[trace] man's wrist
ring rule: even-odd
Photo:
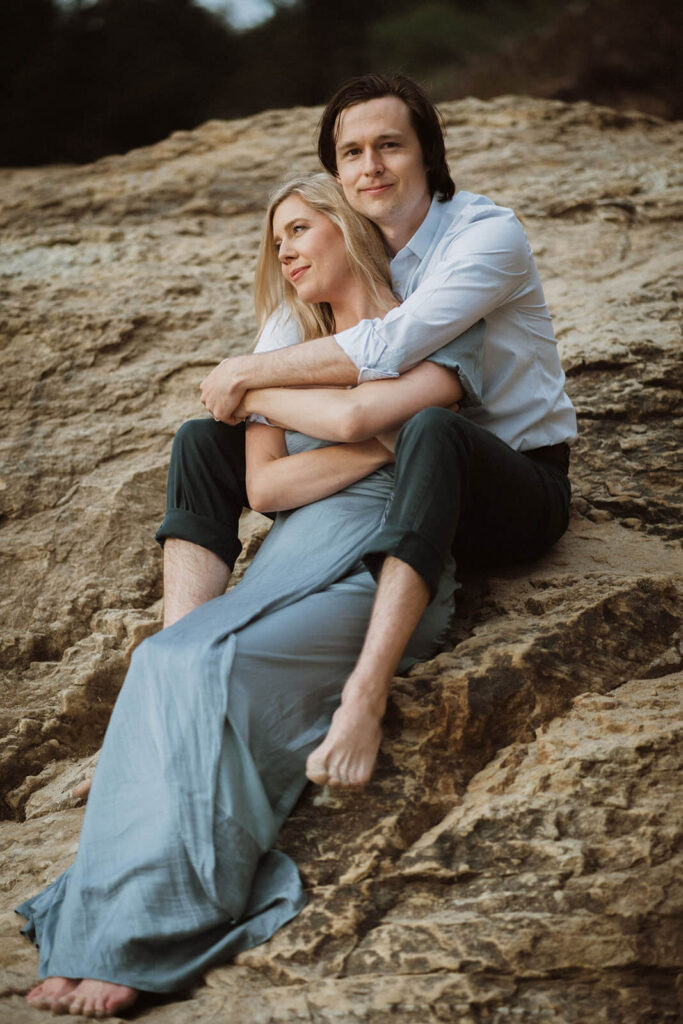
[[[231,357],[231,374],[234,385],[241,390],[246,391],[255,386],[253,382],[253,361],[254,357],[253,354]]]

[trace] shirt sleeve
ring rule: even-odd
[[[457,345],[460,338],[467,353],[472,351],[472,337],[466,335],[467,329],[504,304],[527,286],[532,256],[523,228],[512,212],[499,207],[495,216],[486,213],[474,218],[445,248],[442,256],[403,303],[381,319],[363,320],[357,325],[335,335],[336,341],[358,368],[360,380],[395,376],[409,369],[452,341]],[[461,371],[465,380],[477,377],[476,367],[469,367],[464,353]]]
[[[279,306],[271,315],[266,322],[254,348],[254,353],[266,352],[288,347],[301,341],[301,334],[299,326],[285,307]]]
[[[463,398],[459,403],[461,407],[473,407],[482,405],[483,355],[486,325],[482,318],[458,337],[427,357],[428,360],[457,373],[464,392]]]

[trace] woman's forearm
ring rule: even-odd
[[[377,441],[373,439],[359,443],[340,444],[273,459],[250,468],[247,461],[247,489],[250,505],[256,511],[267,513],[296,508],[324,498],[363,478],[382,466],[393,461],[393,456]]]
[[[272,423],[329,441],[355,442],[371,438],[381,432],[395,428],[427,406],[448,406],[458,401],[462,394],[462,388],[455,374],[433,363],[424,363],[399,378],[365,383],[353,389],[335,388],[294,389],[286,388],[259,389],[247,393],[239,410],[243,415],[254,412],[264,416]]]
[[[353,412],[353,389],[339,388],[283,388],[258,389],[248,392],[239,410],[244,414],[255,412],[266,417],[273,424],[329,441],[342,442],[365,440],[356,436],[349,437]]]

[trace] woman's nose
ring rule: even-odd
[[[287,240],[283,240],[279,246],[278,255],[279,260],[284,263],[294,258],[295,254],[291,241]]]

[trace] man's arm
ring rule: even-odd
[[[358,368],[331,336],[266,352],[260,352],[224,359],[201,383],[201,400],[214,417],[227,423],[237,423],[240,417],[234,418],[233,414],[247,390],[275,386],[317,385],[340,386],[356,384],[358,379]]]
[[[353,389],[319,388],[303,390],[280,388],[255,389],[247,392],[237,411],[239,415],[258,414],[266,417],[271,423],[333,442],[360,442],[396,428],[427,406],[450,407],[461,399],[463,390],[456,375],[433,362],[425,362],[393,380],[366,382]]]
[[[334,335],[348,357],[361,369],[361,379],[365,379],[364,368],[369,369],[374,377],[394,376],[411,368],[455,339],[463,348],[462,383],[468,396],[467,370],[472,356],[469,332],[476,323],[489,317],[511,300],[525,296],[530,315],[546,309],[541,287],[533,268],[533,258],[522,226],[511,211],[496,207],[494,211],[471,223],[445,246],[441,256],[433,262],[418,285],[398,307],[389,311],[383,319],[363,320],[357,325]]]
[[[246,390],[273,386],[320,385],[350,385],[366,379],[399,376],[456,338],[463,345],[463,362],[459,374],[468,400],[478,402],[475,375],[468,372],[474,346],[468,330],[527,286],[532,257],[522,226],[511,211],[496,207],[493,213],[487,206],[445,249],[443,255],[404,302],[381,319],[367,320],[334,336],[268,352],[235,357],[223,361],[202,383],[202,400],[215,418],[234,423],[233,414]],[[532,302],[545,304],[541,293]],[[481,338],[477,336],[479,357],[481,353]]]

